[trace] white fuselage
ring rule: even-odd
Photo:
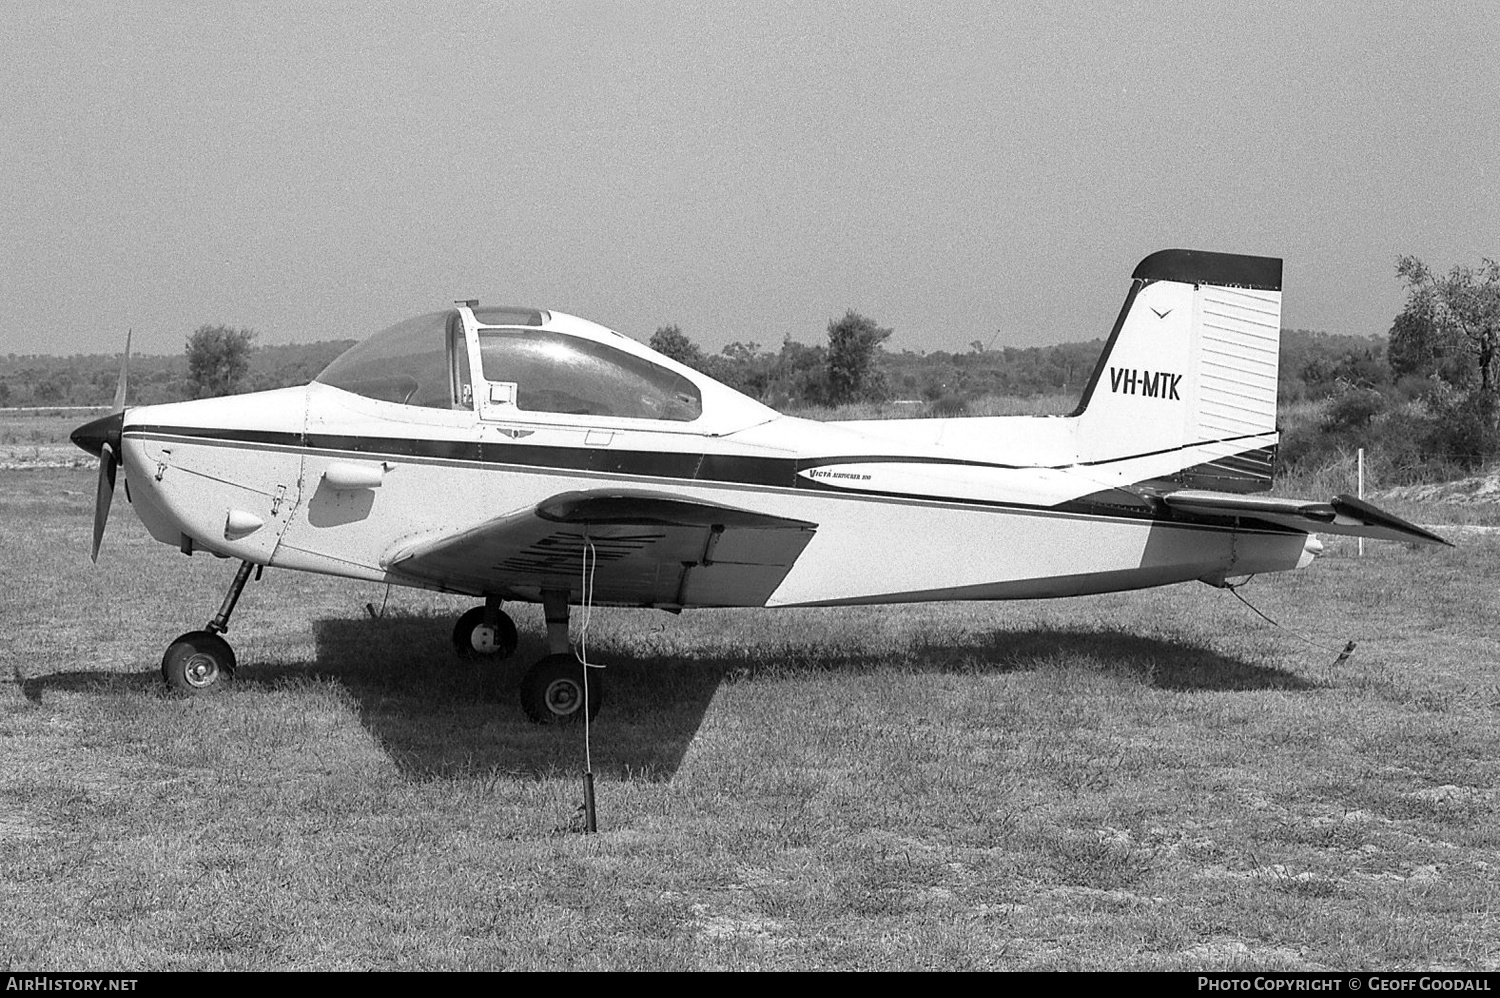
[[[265,565],[406,585],[424,585],[389,569],[393,554],[424,538],[454,534],[565,492],[621,487],[816,523],[812,539],[763,605],[884,603],[946,599],[1005,599],[1075,595],[1293,569],[1312,560],[1308,535],[1296,531],[1176,522],[1150,513],[1122,487],[1247,448],[1246,442],[1094,463],[1079,451],[1075,418],[1033,417],[880,423],[817,423],[764,411],[739,426],[644,425],[644,420],[595,421],[412,407],[315,384],[300,388],[131,409],[125,418],[123,459],[131,503],[154,537],[163,542]],[[475,586],[455,580],[435,587],[477,594]]]

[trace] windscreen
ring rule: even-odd
[[[445,311],[419,316],[394,325],[357,344],[341,355],[319,374],[315,381],[367,397],[401,404],[434,408],[467,408],[466,404],[454,397],[453,369],[449,355],[447,330],[449,322],[458,320],[455,312]]]

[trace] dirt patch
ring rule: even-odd
[[[37,445],[12,445],[0,446],[0,471],[41,469],[46,468],[75,468],[91,466],[97,463],[97,459],[69,444],[41,444]]]
[[[1381,490],[1380,498],[1419,501],[1432,501],[1462,505],[1500,504],[1500,468],[1487,474],[1448,482],[1398,487]]]

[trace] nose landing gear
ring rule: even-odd
[[[190,694],[206,692],[233,677],[237,665],[233,649],[220,635],[229,628],[229,619],[254,566],[251,562],[243,561],[219,610],[204,629],[183,634],[168,646],[161,662],[162,678],[171,689]]]

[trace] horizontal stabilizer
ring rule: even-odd
[[[1202,491],[1185,490],[1165,494],[1160,498],[1170,510],[1186,519],[1201,518],[1219,520],[1225,518],[1249,519],[1301,531],[1367,537],[1375,539],[1453,546],[1446,539],[1352,496],[1340,495],[1327,502],[1284,498],[1260,497]]]

